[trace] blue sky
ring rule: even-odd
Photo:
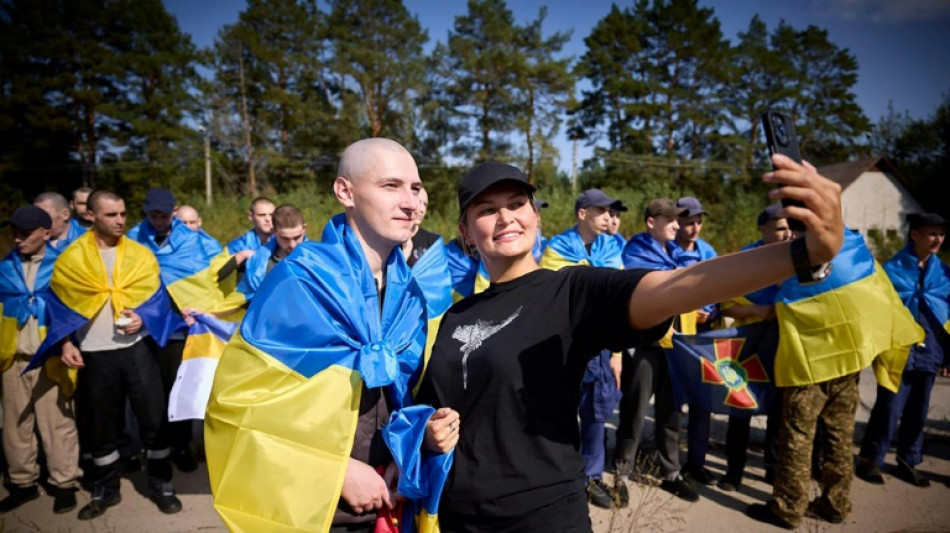
[[[701,0],[702,5],[713,7],[726,37],[735,40],[739,31],[744,31],[753,15],[758,13],[771,30],[783,19],[798,29],[812,24],[828,30],[830,39],[839,46],[850,50],[859,62],[859,75],[855,90],[857,101],[871,121],[875,122],[886,113],[889,101],[899,113],[907,111],[912,118],[925,118],[931,115],[946,94],[950,94],[950,0],[787,0],[783,2],[747,0]],[[604,0],[557,1],[509,0],[508,4],[519,23],[534,19],[541,5],[549,6],[544,32],[573,30],[572,38],[565,50],[565,54],[580,57],[584,51],[583,41],[593,26],[609,12],[612,2]],[[176,16],[183,31],[191,34],[196,46],[211,46],[215,35],[223,25],[235,22],[245,5],[244,0],[165,0],[165,6]],[[466,13],[466,2],[459,0],[403,0],[428,31],[431,45],[436,41],[444,41],[453,23],[454,17]],[[569,149],[562,150],[561,168],[568,166]],[[633,2],[615,2],[621,7]],[[589,154],[589,150],[583,150],[582,157]]]

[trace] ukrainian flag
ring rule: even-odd
[[[383,438],[390,450],[399,469],[398,492],[410,500],[409,504],[403,507],[400,530],[404,532],[435,533],[440,532],[437,514],[443,488],[450,472],[454,456],[454,451],[444,454],[433,453],[422,448],[426,424],[435,410],[432,406],[419,405],[404,408],[392,413],[389,423],[383,429]]]
[[[776,386],[798,386],[818,383],[857,372],[873,363],[879,384],[895,392],[899,385],[910,346],[922,340],[924,333],[901,301],[883,270],[875,261],[862,236],[854,231],[846,230],[843,247],[831,263],[831,270],[827,278],[817,283],[801,284],[794,278],[784,281],[776,296],[776,310],[780,331],[775,367]]]
[[[542,255],[540,267],[554,270],[558,270],[567,266],[586,265],[620,269],[624,268],[621,258],[622,250],[617,240],[606,234],[598,235],[593,242],[589,254],[576,226],[550,238]]]
[[[750,306],[755,305],[774,306],[775,302],[775,298],[779,289],[779,285],[771,285],[745,295],[722,303],[721,310],[725,311],[733,307],[740,306]],[[744,319],[733,319],[732,326],[736,328],[747,325],[761,322],[763,319],[756,317],[752,317]],[[759,240],[741,249],[744,250],[753,249],[764,245],[763,241]]]
[[[219,362],[205,419],[205,437],[209,476],[216,509],[230,530],[254,532],[327,531],[337,506],[355,434],[362,388],[384,387],[396,410],[411,405],[410,389],[420,379],[426,338],[426,299],[397,247],[386,259],[385,297],[381,306],[376,284],[357,239],[341,214],[332,218],[321,243],[305,242],[270,271],[256,295],[237,333],[231,338]]]
[[[208,314],[193,315],[195,322],[189,328],[176,380],[170,393],[168,404],[168,421],[177,421],[191,419],[203,419],[210,395],[215,371],[219,360],[230,338],[239,326],[235,323],[225,321]]]
[[[48,247],[35,277],[32,291],[28,290],[19,254],[13,249],[0,263],[0,372],[6,371],[12,366],[16,352],[19,333],[31,316],[36,318],[41,342],[46,338],[48,326],[48,314],[46,300],[46,292],[58,253],[52,247]],[[66,396],[72,396],[76,386],[77,370],[66,367],[58,357],[52,357],[45,362],[44,369],[51,381],[58,384]]]
[[[228,278],[218,281],[218,274],[231,258],[230,254],[224,251],[218,242],[204,232],[191,230],[178,219],[173,219],[169,234],[160,246],[157,242],[155,230],[146,220],[129,230],[127,237],[149,248],[157,259],[160,266],[162,280],[168,292],[178,309],[194,308],[213,313],[231,310],[243,303],[243,298],[228,295],[236,284],[236,269]]]
[[[443,315],[453,303],[453,298],[446,247],[441,237],[429,247],[412,267],[412,274],[422,291],[426,302],[426,314],[428,322],[428,331],[424,361],[428,361]]]
[[[147,248],[125,237],[120,238],[116,247],[116,254],[111,287],[93,232],[86,232],[63,251],[55,262],[45,297],[48,308],[50,326],[46,338],[30,362],[28,369],[36,368],[45,362],[51,348],[94,318],[109,300],[116,320],[123,309],[131,309],[142,318],[143,326],[159,345],[164,346],[172,333],[185,327],[181,318],[171,311],[171,304],[159,275],[159,266],[154,256]]]
[[[931,254],[927,261],[922,277],[918,263],[918,259],[911,246],[907,246],[884,264],[884,269],[903,303],[914,317],[919,316],[920,301],[924,301],[928,307],[946,331],[950,334],[950,269],[935,255]]]

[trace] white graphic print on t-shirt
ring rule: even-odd
[[[475,324],[469,325],[457,326],[451,337],[463,343],[459,350],[463,353],[462,361],[463,379],[463,389],[467,389],[467,359],[472,352],[481,346],[484,341],[508,325],[518,317],[523,307],[522,305],[513,314],[498,325],[493,326],[490,321],[477,320]]]

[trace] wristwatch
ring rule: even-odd
[[[819,282],[823,280],[830,274],[831,268],[831,262],[821,264],[817,266],[812,266],[809,256],[804,235],[794,239],[791,243],[791,252],[792,260],[798,282],[803,284]]]

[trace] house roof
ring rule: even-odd
[[[819,174],[838,183],[844,190],[863,174],[871,170],[875,170],[891,174],[910,192],[910,185],[901,175],[896,167],[890,160],[883,156],[876,156],[876,157],[824,166],[817,168]]]

